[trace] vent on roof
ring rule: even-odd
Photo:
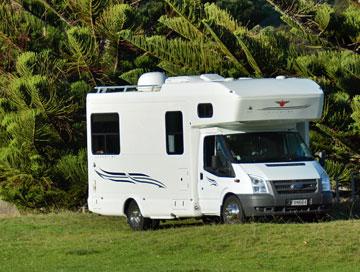
[[[203,74],[200,76],[200,80],[201,79],[205,81],[224,81],[225,79],[225,78],[217,74]]]
[[[176,77],[171,77],[166,79],[166,83],[177,83],[188,82],[192,81],[192,77],[188,76],[178,76]]]

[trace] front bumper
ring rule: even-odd
[[[303,194],[280,195],[262,194],[238,195],[242,205],[245,216],[249,216],[251,217],[255,216],[278,215],[303,214],[320,213],[324,213],[329,210],[332,204],[332,198],[333,200],[332,192],[321,192],[323,193]],[[307,206],[291,206],[291,200],[297,200],[300,199],[307,199]]]

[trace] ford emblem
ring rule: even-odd
[[[294,183],[290,185],[290,189],[295,190],[303,189],[303,184],[301,183]]]

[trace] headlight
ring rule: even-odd
[[[253,191],[255,193],[268,193],[268,190],[266,185],[266,181],[262,178],[256,176],[250,175],[249,176],[251,180]]]
[[[322,191],[330,191],[331,189],[330,181],[329,176],[325,173],[327,172],[323,172],[320,176],[320,178],[322,185]]]

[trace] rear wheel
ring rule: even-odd
[[[146,230],[150,228],[152,224],[151,225],[152,221],[148,218],[144,218],[141,213],[140,209],[135,201],[131,201],[126,211],[127,221],[129,225],[132,229],[137,231],[140,230]]]
[[[234,195],[232,195],[227,197],[224,201],[222,208],[221,215],[221,221],[225,224],[233,224],[244,223],[245,219],[241,204],[239,198]]]

